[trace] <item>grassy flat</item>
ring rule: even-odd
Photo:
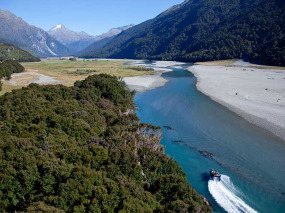
[[[214,66],[228,66],[237,61],[237,59],[230,59],[228,60],[221,60],[213,61],[199,62],[194,63],[198,65]]]
[[[227,59],[229,60],[224,60],[210,61],[202,62],[198,62],[194,63],[197,65],[212,66],[227,66],[232,67],[230,66],[236,66],[231,64],[238,61],[240,59]],[[241,66],[244,67],[252,68],[263,69],[272,69],[285,70],[285,67],[277,66],[271,66],[263,65],[265,66],[252,64],[247,66]]]
[[[19,75],[17,75],[17,78],[13,78],[9,81],[3,81],[3,87],[1,92],[0,90],[0,96],[7,92],[26,86],[30,83],[35,81],[39,78],[38,74],[51,77],[59,82],[57,84],[62,84],[68,86],[72,86],[76,80],[82,80],[91,75],[97,74],[104,73],[112,75],[119,77],[127,77],[144,75],[153,73],[150,71],[143,71],[145,70],[138,71],[135,66],[129,66],[123,65],[129,61],[100,60],[79,60],[75,61],[63,60],[43,60],[40,62],[20,63],[25,67],[25,71]],[[51,83],[47,82],[45,84],[55,84],[54,82]]]

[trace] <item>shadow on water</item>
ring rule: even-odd
[[[194,75],[189,72],[178,72],[176,71],[180,69],[172,69],[175,71],[167,72],[162,74],[163,77],[174,78],[184,77],[182,78],[186,77],[190,77]]]
[[[202,173],[201,176],[201,181],[205,182],[207,185],[209,178],[209,173]]]

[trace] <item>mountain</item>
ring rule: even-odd
[[[92,58],[94,53],[94,51],[95,51],[103,47],[111,41],[115,36],[110,36],[112,37],[107,37],[103,39],[96,41],[92,44],[86,48],[80,51],[75,53],[74,56],[79,57],[82,55],[84,55],[85,58]],[[89,54],[86,54],[87,53]]]
[[[35,56],[40,57],[63,56],[69,55],[69,51],[66,47],[43,30],[37,27],[30,25],[22,19],[7,11],[0,10],[0,41],[13,44],[22,49],[27,51]]]
[[[101,48],[89,50],[79,56],[84,57],[128,58],[137,59],[146,59],[169,60],[189,61],[193,62],[198,61],[219,60],[223,59],[242,58],[248,59],[254,62],[276,65],[285,65],[285,12],[284,1],[278,0],[229,0],[225,1],[217,0],[187,0],[181,4],[170,8],[153,19],[149,20],[124,31],[115,37]]]
[[[128,29],[136,25],[132,24],[129,24],[131,25],[127,25],[122,27],[114,28],[110,29],[107,33],[104,33],[98,36],[95,36],[95,40],[98,41],[103,39],[112,37],[119,34],[123,31]]]
[[[68,29],[63,25],[59,24],[47,32],[52,36],[66,46],[72,53],[79,51],[85,48],[91,44],[96,40],[94,36],[88,34],[82,31],[83,32],[76,32]]]
[[[48,33],[67,47],[73,53],[79,52],[95,42],[103,39],[112,37],[133,26],[135,25],[129,25],[121,27],[115,28],[113,28],[106,33],[96,36],[90,35],[82,31],[83,32],[77,32],[67,29],[64,25],[60,24],[57,25],[50,30],[49,29]]]
[[[92,44],[84,49],[75,53],[74,55],[78,57],[79,56],[84,55],[85,58],[92,58],[93,52],[103,47],[109,43],[115,36],[128,29],[136,25],[132,24],[129,24],[131,25],[122,26],[124,27],[113,28],[106,33],[104,33],[98,36],[95,36],[96,41]],[[89,56],[85,54],[88,53],[89,55]]]
[[[9,59],[18,61],[19,62],[37,62],[41,60],[33,56],[29,53],[14,46],[14,45],[1,42],[0,43],[0,61],[9,60]]]

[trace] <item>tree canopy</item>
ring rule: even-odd
[[[10,79],[12,74],[15,73],[19,73],[24,71],[24,67],[22,65],[15,61],[11,60],[6,60],[2,63],[0,63],[0,92],[2,89],[2,85],[1,78]]]
[[[175,161],[164,154],[163,147],[159,146],[160,136],[160,128],[140,123],[135,111],[132,94],[125,88],[125,84],[114,77],[104,74],[89,76],[86,80],[76,82],[72,88],[59,85],[40,86],[36,84],[31,84],[26,88],[15,90],[0,97],[0,212],[7,212],[141,212],[210,212],[210,208],[204,204],[203,199],[190,185],[186,179],[186,175]]]

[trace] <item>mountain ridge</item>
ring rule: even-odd
[[[29,24],[21,18],[8,11],[0,10],[0,26],[1,30],[0,36],[0,40],[4,42],[13,44],[22,49],[29,52],[35,56],[40,57],[63,56],[69,55],[69,50],[63,45],[58,41],[52,37],[46,32],[42,29],[35,26]]]
[[[136,25],[132,24],[128,24],[130,25],[127,25],[120,27],[111,28],[108,32],[104,33],[100,34],[102,35],[95,36],[96,41],[111,37],[117,35],[123,31],[128,29]]]
[[[73,54],[82,50],[86,48],[95,42],[99,41],[106,38],[112,37],[120,33],[124,30],[129,28],[133,26],[131,23],[131,25],[121,26],[123,27],[112,28],[107,32],[100,35],[94,36],[87,33],[83,31],[79,32],[74,31],[69,29],[62,24],[59,24],[49,30],[48,33],[67,47],[71,52]]]
[[[251,61],[273,65],[285,65],[284,40],[285,29],[284,22],[284,3],[281,1],[257,0],[222,1],[214,0],[187,0],[181,4],[170,8],[153,19],[146,21],[127,30],[116,36],[108,43],[99,49],[86,52],[80,55],[82,57],[96,57],[142,59],[168,60],[187,61],[191,62],[239,58],[245,58]]]
[[[0,61],[9,60],[15,60],[19,62],[37,62],[41,60],[37,58],[36,58],[26,51],[23,50],[11,44],[0,42]]]
[[[95,41],[94,36],[92,36],[82,31],[80,32],[76,32],[71,30],[67,28],[62,24],[59,24],[57,25],[48,31],[47,31],[49,35],[53,37],[66,46],[71,52],[71,53],[76,52],[83,49],[91,44]]]

